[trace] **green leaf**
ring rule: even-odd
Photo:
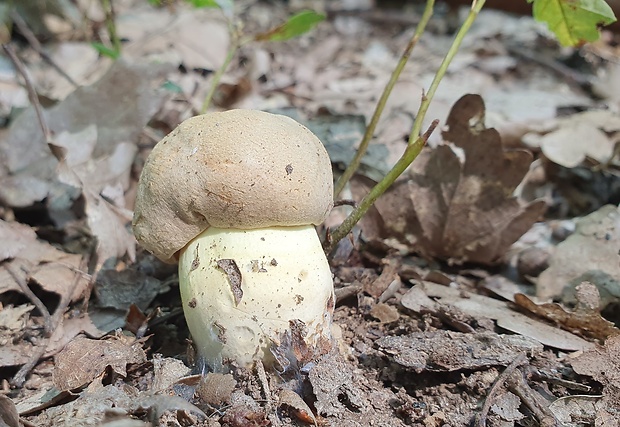
[[[533,4],[533,16],[538,21],[546,23],[548,27],[556,36],[561,44],[565,46],[578,46],[586,42],[596,41],[600,36],[598,26],[607,25],[616,21],[613,11],[604,0],[527,0]]]
[[[150,5],[158,7],[162,5],[162,1],[164,0],[148,0],[148,2]]]
[[[253,38],[257,41],[278,41],[287,40],[303,34],[314,28],[317,24],[325,19],[325,15],[319,14],[313,11],[307,10],[298,13],[288,19],[285,23],[273,28],[266,32],[258,34]]]
[[[215,0],[185,0],[192,5],[197,8],[218,8],[220,7],[217,1]]]
[[[179,93],[183,93],[183,91],[181,87],[175,83],[168,80],[162,84],[162,89],[166,90],[166,91],[179,94]]]
[[[90,45],[102,55],[109,57],[115,60],[119,58],[120,56],[120,50],[115,49],[111,47],[109,47],[101,43],[95,42],[94,42]]]
[[[224,14],[227,18],[232,18],[233,12],[233,0],[185,0],[196,8],[219,8]]]

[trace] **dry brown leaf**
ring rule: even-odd
[[[78,399],[57,406],[41,405],[41,400],[47,398],[41,394],[38,399],[39,405],[35,406],[36,402],[26,401],[17,403],[18,410],[22,413],[21,407],[29,411],[47,409],[32,420],[34,425],[49,426],[78,427],[100,425],[110,413],[130,414],[142,415],[148,411],[156,425],[160,425],[159,420],[161,416],[170,411],[176,415],[176,411],[196,414],[202,419],[206,418],[204,412],[186,400],[176,395],[153,395],[148,392],[139,392],[135,388],[125,384],[120,386],[113,385],[99,386],[88,389],[81,393]],[[177,421],[171,425],[198,425],[195,421],[191,423],[181,424]],[[67,392],[64,396],[65,402],[69,396]],[[113,410],[109,407],[113,403]],[[179,414],[179,418],[186,416]],[[170,425],[166,422],[161,425]]]
[[[443,133],[443,138],[463,149],[465,157],[464,164],[459,165],[456,154],[447,147],[441,147],[432,154],[424,174],[414,174],[412,184],[413,192],[411,196],[419,224],[414,230],[419,246],[430,255],[462,262],[467,261],[489,264],[497,263],[512,244],[538,219],[545,209],[545,202],[539,201],[522,207],[512,194],[528,169],[533,157],[528,151],[503,151],[500,137],[496,130],[484,128],[484,104],[481,97],[467,94],[454,105],[447,120],[448,130]]]
[[[130,260],[135,260],[135,250],[136,242],[132,233],[128,230],[127,226],[131,221],[131,212],[117,207],[108,202],[101,196],[85,189],[84,194],[86,205],[85,211],[87,216],[87,222],[92,233],[97,239],[98,243],[97,247],[98,263],[99,267],[107,260],[114,257],[117,258],[127,254]]]
[[[565,425],[570,425],[573,420],[579,419],[581,423],[586,423],[590,425],[595,425],[595,420],[597,409],[597,403],[601,401],[601,396],[577,395],[572,395],[559,398],[549,405],[549,409],[559,421]]]
[[[231,396],[235,388],[237,383],[232,374],[208,373],[206,376],[202,377],[196,389],[196,392],[201,399],[209,405],[217,407],[221,406],[222,404],[230,402]]]
[[[182,378],[190,374],[191,370],[180,360],[172,358],[164,358],[157,354],[155,354],[152,358],[154,375],[151,392],[156,393],[164,392],[175,384]]]
[[[97,128],[93,125],[89,125],[83,130],[75,134],[63,132],[56,139],[54,145],[62,153],[57,166],[57,173],[59,181],[80,190],[85,200],[85,212],[88,224],[93,236],[97,238],[97,256],[98,264],[96,271],[108,258],[118,258],[127,254],[131,261],[135,260],[135,238],[126,226],[131,220],[131,212],[124,210],[124,190],[128,189],[130,171],[137,148],[130,144],[120,144],[115,147],[115,151],[111,156],[95,160],[91,157],[96,144],[97,136]],[[120,187],[119,206],[115,206],[104,198],[101,193],[111,185],[116,185]]]
[[[46,346],[44,357],[49,357],[53,356],[63,349],[67,343],[80,333],[85,333],[93,337],[101,337],[110,330],[100,330],[92,323],[89,315],[85,314],[81,316],[64,319],[61,324],[57,326],[46,345],[43,340],[23,340],[16,340],[16,342],[7,342],[0,344],[0,367],[9,366],[17,366],[22,365],[30,361],[33,355],[38,349],[37,344]]]
[[[45,242],[38,240],[35,231],[28,226],[18,223],[0,220],[0,239],[2,243],[0,251],[0,259],[11,265],[12,271],[22,276],[25,281],[32,279],[46,291],[64,295],[70,288],[77,275],[81,275],[80,268],[82,256],[74,254],[69,254],[59,250]],[[21,292],[20,288],[10,273],[0,263],[0,294],[9,291]],[[79,298],[88,285],[88,278],[80,276],[78,285],[72,296],[73,301]]]
[[[56,387],[61,391],[75,389],[87,384],[103,373],[108,366],[121,376],[126,376],[126,365],[131,364],[142,363],[146,361],[146,354],[142,348],[141,343],[133,339],[120,335],[112,339],[106,340],[94,340],[87,338],[79,337],[70,342],[55,358],[55,368],[53,372],[53,380]]]
[[[19,427],[20,425],[19,418],[16,407],[12,400],[6,396],[0,394],[0,426],[5,427]]]
[[[430,282],[422,282],[422,285],[416,285],[406,294],[402,297],[401,302],[405,307],[413,309],[417,307],[427,308],[428,301],[419,303],[418,291],[413,291],[419,286],[423,288],[427,296],[436,299],[439,303],[455,307],[468,315],[478,319],[492,319],[496,321],[497,325],[507,330],[532,338],[545,345],[556,348],[572,351],[593,348],[593,344],[575,335],[526,316],[513,310],[506,302],[480,295],[472,294]],[[414,303],[410,302],[410,298],[414,298]]]
[[[132,306],[141,311],[145,311],[156,296],[167,288],[162,286],[161,281],[145,273],[144,271],[134,267],[130,267],[120,271],[113,269],[103,269],[97,275],[96,281],[94,285],[94,292],[97,298],[97,303],[98,307],[105,307],[117,310],[127,311]]]
[[[184,66],[190,70],[196,69],[213,70],[217,69],[224,61],[230,40],[227,24],[218,10],[207,8],[195,9],[181,3],[174,6],[179,9],[176,14],[171,14],[167,8],[155,9],[149,5],[145,4],[141,7],[132,9],[125,14],[118,17],[118,33],[121,38],[131,41],[123,50],[123,56],[134,59],[143,58],[153,58],[160,62],[166,62]]]
[[[543,300],[554,298],[562,295],[562,300],[566,303],[571,303],[575,301],[574,294],[575,287],[585,280],[593,283],[598,287],[601,298],[601,308],[605,308],[610,303],[617,301],[620,294],[620,258],[618,254],[618,248],[620,240],[620,213],[617,207],[612,205],[606,205],[597,211],[582,218],[577,222],[575,232],[557,246],[549,261],[550,267],[539,276],[537,287],[537,297]]]
[[[618,355],[620,355],[620,336],[615,336],[610,338],[605,342],[604,347],[599,346],[578,356],[570,362],[575,372],[581,375],[587,375],[592,377],[603,385],[603,398],[600,404],[596,404],[596,425],[605,425],[602,420],[618,420],[616,408],[620,407],[620,389],[618,386],[620,379],[620,361]]]
[[[42,111],[52,135],[59,135],[63,132],[75,134],[90,126],[96,126],[97,142],[92,151],[94,161],[119,160],[113,156],[119,144],[129,142],[135,144],[142,129],[151,117],[160,108],[164,93],[156,91],[153,86],[167,70],[167,66],[139,65],[130,65],[118,60],[105,75],[93,85],[79,88],[64,100],[53,107]],[[58,184],[56,180],[56,160],[50,151],[40,128],[32,124],[37,123],[34,109],[30,106],[12,122],[5,140],[0,146],[0,200],[10,207],[25,207],[50,196],[50,204],[59,203],[58,194],[66,195],[66,187]]]
[[[537,304],[525,295],[519,293],[514,295],[514,300],[516,304],[532,313],[554,322],[560,327],[573,333],[586,336],[600,340],[604,340],[609,337],[620,334],[620,330],[614,326],[614,324],[601,316],[599,310],[599,295],[596,286],[588,282],[584,282],[578,286],[578,295],[583,295],[586,291],[595,295],[595,306],[581,302],[579,303],[574,311],[568,311],[559,304],[552,303],[542,304]]]
[[[426,255],[457,263],[472,262],[491,265],[499,263],[509,247],[539,219],[546,207],[544,201],[538,201],[522,206],[512,193],[524,176],[532,160],[531,153],[521,150],[503,151],[500,137],[496,130],[484,128],[484,103],[478,95],[466,95],[455,104],[447,121],[449,130],[443,133],[444,139],[452,142],[463,151],[465,159],[462,164],[457,153],[446,144],[431,151],[423,152],[414,164],[411,180],[395,187],[384,200],[378,200],[377,207],[391,233],[404,240],[415,240],[415,247]]]
[[[515,335],[500,335],[492,332],[474,333],[464,333],[449,331],[436,331],[415,333],[404,336],[392,336],[384,337],[376,341],[376,345],[382,352],[391,356],[395,362],[418,373],[425,371],[440,372],[449,372],[459,370],[474,370],[496,366],[506,366],[513,362],[517,354],[522,353],[532,354],[542,352],[543,348],[540,343],[532,339]]]
[[[312,369],[309,374],[309,380],[312,386],[313,392],[317,399],[315,406],[317,413],[322,416],[327,416],[347,413],[347,411],[360,412],[369,406],[364,395],[358,387],[357,374],[353,372],[351,365],[347,364],[341,356],[327,356],[320,360]]]
[[[566,117],[556,119],[546,125],[548,132],[541,135],[533,133],[527,135],[523,138],[529,146],[540,147],[547,158],[555,163],[568,168],[576,167],[588,158],[593,160],[600,164],[608,162],[612,158],[616,139],[607,135],[620,131],[620,116],[612,111],[602,110],[594,110],[579,113]]]

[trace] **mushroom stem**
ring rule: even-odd
[[[287,345],[285,336],[291,337],[291,325],[300,321],[305,324],[302,347],[314,355],[326,353],[331,342],[330,327],[334,304],[334,296],[331,270],[313,225],[289,227],[274,227],[250,230],[209,228],[192,240],[181,252],[179,264],[179,279],[184,311],[192,337],[200,355],[212,370],[221,371],[227,362],[233,361],[242,366],[250,366],[254,360],[261,359],[268,364],[273,364],[272,346]],[[291,355],[295,349],[283,349]]]

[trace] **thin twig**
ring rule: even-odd
[[[481,413],[476,416],[475,425],[477,427],[486,427],[486,420],[489,411],[494,401],[495,397],[515,370],[520,366],[526,363],[527,359],[524,353],[522,353],[499,375],[486,397]]]
[[[559,427],[562,425],[553,412],[549,408],[549,402],[539,393],[530,387],[525,380],[521,371],[515,370],[511,374],[506,381],[507,389],[519,397],[525,406],[527,406],[538,420],[541,427]]]
[[[52,139],[51,133],[46,121],[36,92],[24,65],[15,52],[14,48],[9,44],[3,44],[2,47],[7,54],[19,73],[21,74],[24,80],[31,104],[35,110],[39,124],[43,132],[45,139],[48,144],[51,143]]]
[[[34,305],[40,312],[44,319],[44,325],[45,337],[49,337],[52,332],[52,318],[47,308],[43,303],[33,292],[29,287],[26,278],[30,274],[22,268],[22,271],[26,276],[18,274],[10,263],[5,263],[4,267],[13,279],[18,285],[21,291]]]
[[[74,280],[70,287],[61,295],[61,299],[51,319],[51,328],[52,334],[58,329],[62,322],[66,310],[73,297],[75,291],[79,284],[82,276],[76,272]],[[15,387],[21,387],[24,383],[28,374],[45,354],[52,337],[45,339],[38,347],[27,363],[23,365],[11,380],[11,385]],[[89,255],[82,258],[80,265],[80,271],[87,268]],[[91,275],[91,283],[95,276]]]
[[[357,207],[357,203],[355,200],[349,199],[340,199],[342,200],[338,200],[334,201],[333,206],[334,207],[344,206],[348,206]]]
[[[30,45],[38,54],[41,58],[51,66],[65,79],[76,88],[79,86],[72,77],[67,74],[49,55],[42,47],[40,43],[21,16],[16,10],[13,10],[10,17],[26,40],[27,40]]]

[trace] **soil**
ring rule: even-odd
[[[100,140],[107,131],[113,140],[128,138],[136,149],[125,155],[127,179],[120,195],[99,187],[91,199],[83,176],[84,193],[63,209],[54,210],[52,190],[38,202],[21,206],[0,192],[0,235],[7,245],[0,271],[0,426],[293,426],[447,426],[620,425],[617,358],[616,293],[617,209],[609,206],[597,217],[575,232],[573,217],[584,217],[617,200],[617,176],[593,166],[593,154],[584,155],[576,167],[558,166],[563,161],[544,154],[544,145],[527,145],[540,126],[558,117],[602,107],[600,87],[612,87],[613,79],[593,82],[617,54],[617,36],[606,32],[601,42],[566,52],[533,20],[492,10],[480,15],[432,106],[424,126],[437,117],[441,124],[428,143],[435,148],[444,139],[456,146],[455,154],[443,148],[430,152],[389,191],[330,256],[336,294],[332,348],[326,355],[301,363],[288,354],[290,365],[266,366],[261,362],[248,369],[230,364],[225,372],[213,373],[195,353],[183,315],[175,269],[135,246],[132,236],[118,235],[103,260],[88,228],[99,230],[100,242],[128,224],[121,208],[103,212],[100,204],[122,199],[130,210],[141,167],[156,141],[197,110],[209,86],[215,68],[206,57],[223,60],[224,48],[205,45],[205,57],[184,46],[182,31],[170,24],[172,49],[158,51],[134,34],[156,37],[147,31],[159,19],[189,8],[173,2],[156,11],[144,2],[125,1],[118,4],[119,31],[126,36],[124,53],[129,61],[171,54],[174,66],[163,71],[141,68],[134,82],[132,64],[114,74],[108,89],[93,89],[103,106],[114,85],[130,95],[117,107],[125,122],[115,122],[80,98],[73,110],[66,106],[73,90],[33,53],[29,43],[15,35],[19,53],[33,72],[38,91],[58,92],[50,127],[85,113],[84,126],[97,122]],[[324,139],[338,175],[342,170],[338,156],[353,150],[385,84],[422,11],[421,5],[390,4],[390,8],[358,2],[289,2],[238,1],[246,33],[262,32],[302,7],[327,10],[327,20],[303,37],[279,43],[251,43],[242,47],[217,91],[213,108],[256,108],[294,115]],[[440,5],[412,58],[378,128],[367,158],[342,198],[360,200],[372,181],[392,166],[404,150],[420,99],[450,42],[457,12]],[[601,249],[614,266],[597,263],[588,276],[573,275],[570,290],[552,288],[544,271],[568,271],[553,256],[556,245],[570,246],[570,236],[581,236],[580,247]],[[149,98],[143,105],[135,86],[144,94],[163,75],[181,91],[171,96]],[[80,34],[71,31],[72,40],[52,36],[45,49],[70,49],[75,40],[88,45]],[[336,208],[318,233],[322,236],[345,217],[347,206]],[[117,143],[87,153],[84,162],[112,157]],[[81,85],[95,81],[92,64],[112,65],[100,57],[78,74]],[[214,11],[198,16],[216,35],[222,18]],[[448,192],[457,187],[464,200],[428,196],[428,188]],[[70,268],[64,277],[49,269],[50,264]],[[66,59],[62,65],[74,72],[80,59]],[[10,144],[17,124],[0,136]],[[527,153],[525,158],[506,154],[516,147]],[[614,115],[616,97],[604,98]],[[134,133],[116,136],[123,123]],[[465,110],[466,120],[457,127],[456,116]],[[589,265],[589,258],[581,253],[578,264]],[[427,164],[445,167],[430,174]],[[4,164],[0,155],[0,178],[5,179]],[[481,98],[461,98],[468,93],[481,93]],[[457,153],[469,156],[461,167]],[[612,141],[619,128],[604,134]],[[594,270],[608,274],[600,281]],[[552,298],[561,305],[543,304]],[[550,298],[536,300],[545,291]]]

